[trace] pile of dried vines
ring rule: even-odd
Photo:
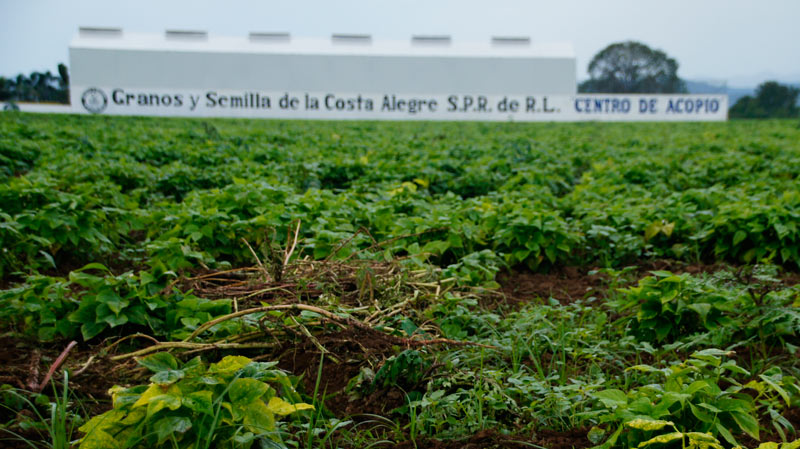
[[[431,273],[425,270],[411,271],[402,269],[397,260],[387,262],[353,257],[368,251],[377,250],[391,242],[407,236],[398,237],[353,253],[342,260],[334,260],[333,256],[350,242],[361,230],[345,241],[325,260],[292,259],[297,246],[300,226],[299,220],[289,231],[284,251],[258,255],[248,242],[244,241],[258,265],[227,270],[205,272],[177,279],[166,288],[179,287],[182,291],[192,290],[196,295],[210,299],[227,298],[233,300],[234,312],[203,324],[182,341],[160,341],[142,334],[127,336],[106,349],[110,351],[125,339],[144,338],[154,343],[142,349],[109,357],[115,362],[166,350],[185,355],[214,350],[237,350],[278,348],[281,344],[279,337],[291,336],[308,338],[323,352],[327,352],[309,329],[312,325],[332,324],[343,329],[349,328],[401,347],[416,347],[441,344],[460,346],[490,346],[441,338],[420,338],[416,334],[408,338],[392,334],[393,329],[385,325],[386,321],[414,306],[423,299],[434,301],[455,285],[452,278],[430,283]],[[258,330],[213,340],[198,338],[219,323],[245,317],[258,317]],[[337,313],[307,302],[317,302],[323,295],[338,297]],[[310,312],[319,319],[314,322],[300,322],[293,314]],[[380,296],[388,292],[393,298],[406,297],[403,301],[382,305]],[[438,334],[438,330],[429,323],[419,327],[428,336]],[[287,318],[292,324],[287,325],[282,318]],[[281,313],[280,318],[274,317],[276,312]]]

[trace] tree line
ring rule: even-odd
[[[771,81],[760,84],[756,91],[755,96],[745,96],[738,100],[729,110],[729,116],[733,118],[792,118],[800,116],[800,109],[797,104],[798,96],[800,93],[800,89],[791,86],[783,85],[774,81]]]
[[[20,74],[13,78],[7,78],[0,76],[0,101],[9,102],[44,102],[69,104],[69,77],[68,70],[65,64],[61,63],[57,67],[57,75],[50,71],[42,72],[34,72],[27,76]]]
[[[613,43],[597,53],[590,62],[587,69],[590,79],[581,83],[578,87],[580,93],[688,93],[685,82],[678,76],[678,62],[660,50],[652,49],[646,45],[635,41]],[[773,81],[768,81],[758,86],[754,96],[746,96],[738,100],[729,110],[729,117],[734,118],[787,118],[800,116],[797,102],[800,89]]]

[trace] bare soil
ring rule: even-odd
[[[90,413],[100,413],[110,408],[108,390],[115,385],[127,385],[131,375],[131,364],[123,365],[113,363],[103,358],[96,357],[86,370],[78,374],[74,374],[81,369],[91,356],[97,352],[97,348],[86,346],[77,346],[70,352],[62,366],[57,370],[52,379],[58,389],[62,389],[62,372],[67,366],[73,374],[69,380],[69,390],[80,397],[91,399],[84,404],[90,407]],[[54,343],[46,345],[6,335],[0,338],[0,345],[3,349],[0,353],[0,384],[8,384],[15,388],[29,391],[34,385],[42,383],[50,367],[65,347],[67,343]],[[52,394],[52,385],[47,385],[41,391],[45,394]]]
[[[600,298],[605,298],[610,278],[603,273],[589,274],[598,270],[597,267],[560,266],[554,268],[548,273],[535,273],[523,268],[499,273],[497,279],[504,297],[503,303],[514,306],[534,301],[545,301],[552,298],[564,305],[593,296]],[[623,285],[634,284],[640,279],[649,275],[651,271],[670,271],[676,274],[688,273],[692,275],[709,274],[724,270],[739,271],[743,267],[722,263],[707,264],[701,263],[690,263],[665,259],[639,261],[632,272],[621,280]],[[784,271],[778,275],[783,286],[791,286],[800,284],[800,272]]]
[[[392,447],[407,449],[415,448],[448,449],[503,449],[508,448],[515,449],[530,448],[532,444],[549,449],[579,449],[593,447],[587,436],[588,429],[577,429],[563,432],[548,430],[537,431],[533,436],[524,436],[518,435],[510,436],[501,434],[491,430],[484,430],[466,439],[452,440],[420,439],[415,442],[405,441],[395,445]]]
[[[323,362],[318,393],[326,396],[325,406],[338,416],[346,416],[352,414],[373,414],[386,415],[392,410],[404,404],[404,395],[401,391],[393,389],[378,391],[366,397],[357,398],[353,395],[348,395],[346,390],[349,382],[358,375],[363,367],[370,367],[375,373],[384,360],[400,350],[389,340],[357,328],[349,328],[337,332],[323,335],[317,338],[320,345],[329,352]],[[302,386],[307,395],[313,394],[316,384],[321,355],[321,351],[311,340],[305,339],[292,346],[286,346],[279,358],[279,367],[289,372],[302,377]]]
[[[594,295],[602,295],[602,289],[604,282],[602,275],[588,275],[589,269],[574,267],[560,267],[549,273],[535,273],[528,271],[515,271],[500,273],[497,278],[499,284],[508,304],[513,305],[540,299],[554,298],[562,304],[566,304]]]

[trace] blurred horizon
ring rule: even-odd
[[[743,0],[694,2],[679,0],[667,5],[630,0],[614,0],[603,3],[574,0],[559,3],[496,1],[490,5],[476,1],[441,1],[430,4],[419,0],[379,4],[362,0],[350,0],[333,3],[306,1],[280,3],[249,0],[233,0],[222,5],[210,0],[164,2],[152,0],[125,3],[88,0],[67,3],[54,0],[5,0],[0,7],[0,39],[7,44],[0,53],[3,63],[0,76],[11,77],[36,71],[54,71],[60,61],[68,65],[68,45],[80,26],[120,27],[129,32],[162,32],[166,29],[202,29],[213,35],[235,36],[254,31],[287,31],[294,36],[327,38],[334,33],[367,33],[378,39],[407,39],[414,34],[452,35],[454,41],[480,41],[495,35],[526,35],[536,42],[570,42],[575,49],[578,81],[587,79],[586,67],[594,54],[611,43],[634,39],[662,51],[679,62],[679,77],[697,85],[724,86],[729,90],[750,89],[769,79],[792,85],[800,83],[800,28],[796,26],[796,18],[800,16],[800,2],[780,0],[759,4]]]

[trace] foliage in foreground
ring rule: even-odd
[[[182,365],[170,353],[160,352],[143,358],[138,362],[153,372],[150,384],[128,388],[116,387],[111,390],[113,409],[93,418],[78,429],[85,434],[80,443],[80,449],[123,448],[237,448],[262,447],[270,441],[278,448],[282,440],[277,424],[280,417],[304,410],[314,409],[311,405],[300,402],[293,385],[285,373],[272,367],[276,364],[253,362],[243,356],[229,356],[207,367],[198,357]]]

